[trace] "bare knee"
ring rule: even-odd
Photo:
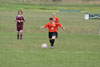
[[[20,30],[20,33],[23,33],[23,30]]]
[[[56,37],[57,36],[52,36],[52,39],[55,39]]]

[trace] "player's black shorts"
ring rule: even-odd
[[[58,32],[49,32],[48,36],[50,37],[48,38],[52,38],[52,36],[56,36],[57,39],[58,37]]]

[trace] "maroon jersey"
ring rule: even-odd
[[[18,15],[17,17],[16,15],[16,20],[22,21],[21,20],[25,21],[24,20],[24,16],[22,16]],[[17,23],[20,23],[19,24],[24,22],[20,22],[17,21]]]
[[[24,21],[24,16],[22,16],[18,15],[17,17],[16,15],[16,22],[17,20],[16,28],[17,26],[17,31],[23,30],[23,24],[25,23],[21,21],[23,20]]]

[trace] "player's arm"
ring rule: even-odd
[[[18,23],[22,22],[19,20],[15,20],[15,22],[20,22]]]
[[[20,23],[22,21],[18,20],[18,19],[17,15],[15,21]]]
[[[65,30],[65,29],[62,24],[58,23],[57,25],[64,30]]]
[[[26,22],[23,20],[21,20],[21,22]]]
[[[16,20],[16,22],[22,22],[20,20]]]
[[[62,26],[60,27],[64,30],[66,29]]]
[[[25,22],[24,16],[22,16],[22,18],[21,22]]]
[[[48,24],[47,24],[43,26],[40,28],[43,29],[48,27]]]

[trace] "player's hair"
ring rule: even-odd
[[[19,15],[20,11],[22,15],[24,13],[22,12],[24,11],[20,10],[18,12]]]
[[[49,18],[49,20],[53,20],[53,18]]]
[[[55,12],[51,14],[53,14],[55,17],[56,13]]]

